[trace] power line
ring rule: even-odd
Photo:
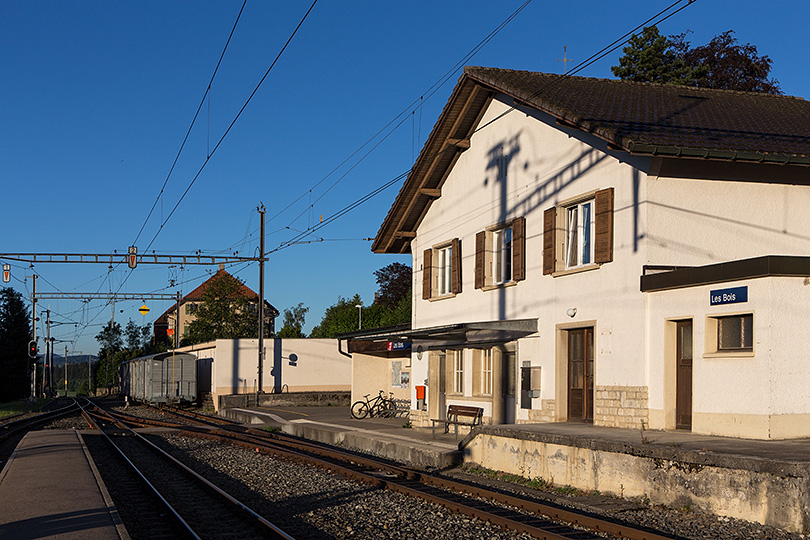
[[[409,111],[422,108],[426,100],[431,98],[466,62],[474,56],[496,36],[533,1],[527,0],[522,4],[480,41],[455,64],[441,76],[419,97],[415,99],[346,158],[326,175],[296,199],[268,219],[268,223],[278,217],[309,194],[345,165],[365,148],[383,134],[383,138],[379,141],[367,152],[345,173],[339,178],[322,194],[303,211],[296,216],[290,223],[294,223],[311,208],[313,204],[319,201],[364,160],[384,141],[391,135],[408,119]],[[255,229],[251,234],[255,234]]]
[[[681,11],[697,0],[677,0],[639,25],[573,68],[569,73],[562,76],[533,93],[530,99],[536,97],[554,85],[591,65],[617,49],[629,40],[633,33],[655,20],[685,1],[684,5],[654,23],[658,24],[668,19]],[[403,178],[407,177],[413,169],[413,167],[408,171],[401,174],[335,213],[326,220],[301,232],[291,240],[284,242],[267,254],[274,253],[298,243],[302,239],[349,212],[374,196],[378,194]],[[517,109],[513,106],[487,123],[475,129],[471,135],[476,133]],[[427,158],[431,159],[437,157],[440,153],[448,150],[452,147],[448,147]]]
[[[246,4],[247,0],[244,0],[215,68],[199,105],[195,113],[165,180],[144,222],[135,238],[132,245],[136,245],[139,238],[147,224],[163,194],[165,189],[194,126],[201,110],[210,92],[215,77],[218,71]]]
[[[158,230],[148,245],[146,251],[151,247],[166,224],[171,218],[205,168],[210,159],[220,146],[262,85],[294,37],[297,33],[316,4],[318,0],[314,0],[312,4],[285,43],[267,70],[227,128],[214,147],[207,156],[202,165],[189,184],[169,214],[160,225]]]

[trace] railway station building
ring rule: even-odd
[[[366,334],[352,339],[407,344],[412,423],[425,426],[443,417],[449,404],[482,407],[485,423],[581,422],[636,429],[685,429],[695,433],[759,439],[810,437],[810,217],[810,104],[801,98],[546,74],[469,66],[461,77],[374,240],[374,253],[413,254],[412,328]]]

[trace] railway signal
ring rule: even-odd
[[[128,249],[128,254],[127,259],[129,269],[135,269],[137,265],[137,246],[130,246]]]
[[[38,348],[37,341],[33,340],[29,341],[28,352],[30,358],[36,358],[38,353]]]
[[[3,267],[3,282],[8,283],[10,280],[10,272],[11,268],[9,264],[4,264]]]

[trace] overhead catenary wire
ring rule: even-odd
[[[206,89],[184,137],[164,182],[157,196],[132,244],[136,245],[139,238],[147,224],[163,194],[171,176],[183,151],[202,108],[208,97],[213,83],[235,31],[248,0],[244,0],[213,72]]]
[[[510,14],[449,69],[445,72],[417,98],[411,102],[387,123],[370,137],[328,173],[286,206],[268,218],[267,223],[269,223],[281,215],[294,205],[299,202],[344,166],[364,149],[384,134],[383,138],[375,144],[372,150],[377,147],[400,127],[410,115],[412,110],[420,109],[420,128],[421,126],[421,110],[426,100],[431,98],[455,73],[484,47],[530,4],[532,0],[527,0]],[[290,224],[294,223],[310,209],[312,205],[319,201],[365,159],[372,153],[367,151],[349,170],[340,177],[323,193],[304,210],[293,218]],[[259,229],[255,229],[251,234],[255,234]]]
[[[169,213],[169,215],[163,220],[154,236],[147,246],[146,251],[150,248],[164,228],[204,170],[211,158],[216,152],[231,130],[263,84],[313,9],[318,1],[314,0],[311,5],[289,37],[247,99],[217,142],[206,157],[201,166]]]
[[[535,98],[559,82],[581,71],[620,47],[629,40],[635,32],[652,22],[659,24],[673,16],[698,0],[677,0],[646,20],[576,66],[572,70],[539,89],[532,94],[531,98]],[[349,212],[361,204],[410,174],[413,168],[388,181],[381,186],[345,207],[322,222],[300,233],[290,240],[283,242],[267,254],[273,253],[299,243],[304,238]],[[471,135],[477,133],[517,109],[513,106],[488,122],[476,128]],[[435,153],[432,157],[436,157],[442,152],[450,150],[450,146]],[[674,8],[680,4],[685,4],[676,9]],[[668,11],[672,12],[664,16]]]

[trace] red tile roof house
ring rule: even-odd
[[[255,304],[258,300],[258,294],[221,268],[215,274],[181,299],[180,304],[180,324],[176,325],[176,314],[177,304],[173,305],[153,322],[153,332],[156,341],[173,341],[174,335],[173,330],[178,327],[182,329],[180,336],[182,338],[188,327],[195,318],[194,313],[205,292],[213,280],[223,276],[239,282],[241,295],[250,300]],[[272,336],[275,332],[275,318],[280,314],[277,309],[265,300],[265,330],[268,336]],[[167,334],[168,329],[172,329],[172,337]]]

